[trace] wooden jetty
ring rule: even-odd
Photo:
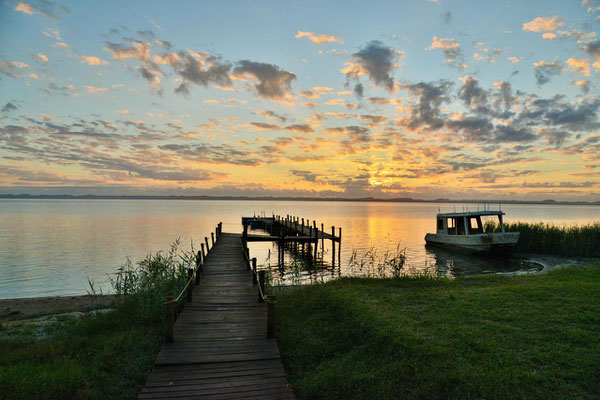
[[[264,300],[264,272],[256,273],[256,259],[250,260],[247,247],[243,246],[243,234],[222,233],[220,223],[215,233],[211,234],[213,245],[209,252],[209,239],[205,238],[207,255],[204,251],[204,242],[198,255],[197,268],[189,271],[188,300],[173,326],[174,301],[167,302],[166,341],[157,358],[153,369],[138,399],[253,399],[294,399],[294,395],[288,385],[277,343],[273,337],[274,309],[272,301],[267,297],[267,304],[259,300]],[[196,288],[192,296],[194,272]]]
[[[257,216],[249,217],[242,217],[242,222],[243,228],[242,239],[243,243],[254,242],[263,242],[268,241],[278,243],[279,253],[279,257],[278,264],[283,264],[283,249],[285,244],[294,243],[304,244],[309,244],[309,254],[313,254],[313,258],[316,262],[319,240],[321,243],[321,248],[324,249],[324,240],[331,240],[332,256],[331,265],[336,265],[336,243],[337,245],[337,258],[339,264],[341,259],[341,247],[342,227],[338,228],[338,233],[336,237],[336,226],[331,226],[331,233],[326,232],[324,224],[320,223],[320,230],[317,221],[298,217],[291,215],[282,216],[274,215],[271,217]],[[261,229],[267,231],[268,235],[258,234],[252,234],[248,233],[248,228],[257,229]]]

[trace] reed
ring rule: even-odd
[[[354,249],[348,262],[348,268],[356,275],[381,278],[388,277],[398,277],[402,275],[403,270],[406,260],[405,249],[400,249],[400,245],[393,251],[387,250],[382,253],[378,252],[373,244],[367,250],[361,253],[358,250]]]
[[[540,223],[515,222],[513,223],[505,223],[505,230],[520,232],[520,237],[515,249],[516,251],[540,253],[565,256],[596,257],[600,255],[600,222],[596,222],[584,225],[557,225],[539,222]],[[486,228],[492,228],[495,232],[499,231],[499,227],[496,223]]]
[[[185,251],[180,249],[180,240],[176,239],[168,251],[161,251],[149,255],[134,266],[128,258],[126,263],[118,269],[115,275],[109,278],[116,296],[116,307],[121,311],[129,311],[130,317],[149,322],[161,321],[164,317],[163,306],[167,295],[177,297],[188,280],[187,269],[195,266],[195,250]]]

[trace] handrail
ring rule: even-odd
[[[182,295],[185,293],[189,286],[191,282],[194,278],[194,276],[192,273],[187,283],[180,293],[177,297],[162,304],[164,305],[173,304],[171,303],[176,303],[180,300]],[[194,269],[194,273],[197,273],[199,266]]]
[[[276,304],[277,300],[276,296],[273,296],[265,295],[263,291],[262,285],[259,283],[258,285],[259,289],[259,293],[262,299],[268,304]],[[250,259],[248,253],[243,248],[243,252],[247,262],[250,263]],[[257,271],[251,269],[252,273],[256,275],[258,279],[259,275]]]
[[[190,276],[186,284],[177,297],[171,300],[164,302],[163,305],[167,305],[175,303],[177,303],[186,292],[186,291],[189,287],[190,284],[194,278],[194,274],[198,274],[197,273],[201,266],[201,264],[197,262],[196,268],[194,269],[192,274],[190,274]],[[219,223],[217,226],[217,230],[220,234],[217,236],[217,240],[221,234],[220,229],[220,224],[222,224],[223,223]],[[207,255],[208,255],[209,250],[210,250],[207,243],[207,249],[206,247]],[[213,238],[213,248],[214,246],[214,236]]]

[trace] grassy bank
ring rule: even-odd
[[[515,231],[520,232],[520,237],[515,249],[518,251],[567,256],[600,257],[600,222],[580,226],[574,225],[557,226],[552,224],[515,222],[515,223],[505,223],[505,231]],[[498,232],[498,225],[493,227]]]
[[[587,268],[574,268],[537,275],[460,278],[452,281],[423,278],[371,279],[347,278],[321,285],[296,289],[280,293],[277,308],[277,335],[289,379],[299,398],[375,398],[379,399],[418,398],[600,398],[600,338],[597,333],[600,322],[600,265]]]
[[[131,399],[136,398],[152,366],[163,340],[163,302],[167,294],[177,295],[186,282],[186,268],[194,262],[191,254],[180,253],[175,245],[171,251],[150,256],[135,266],[128,264],[119,270],[113,281],[115,293],[112,312],[85,317],[81,320],[68,319],[43,326],[43,337],[35,334],[40,329],[12,328],[5,324],[1,327],[0,352],[0,399]]]

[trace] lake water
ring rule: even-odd
[[[159,200],[80,200],[0,199],[0,298],[85,294],[88,287],[88,278],[104,289],[108,290],[107,275],[113,272],[129,258],[136,261],[153,252],[167,249],[178,236],[187,248],[192,240],[197,244],[214,229],[218,222],[223,222],[223,231],[241,232],[241,217],[264,213],[269,216],[291,214],[324,223],[329,233],[332,225],[342,228],[342,250],[341,265],[318,272],[317,279],[328,279],[332,276],[366,273],[347,266],[354,249],[361,255],[373,245],[381,256],[386,250],[406,249],[406,268],[415,270],[428,269],[439,275],[473,274],[535,270],[538,266],[520,258],[494,258],[477,256],[435,248],[425,248],[424,235],[435,230],[435,217],[439,205],[432,203],[327,202],[285,201]],[[502,205],[507,221],[540,221],[561,224],[582,224],[600,220],[600,206],[522,205]],[[257,257],[260,265],[268,263],[268,253],[274,253],[272,264],[276,261],[277,250],[269,244],[250,244],[252,256]],[[463,205],[439,204],[441,211],[463,210]],[[331,260],[327,245],[324,260]],[[476,210],[478,205],[469,205],[469,210]]]

